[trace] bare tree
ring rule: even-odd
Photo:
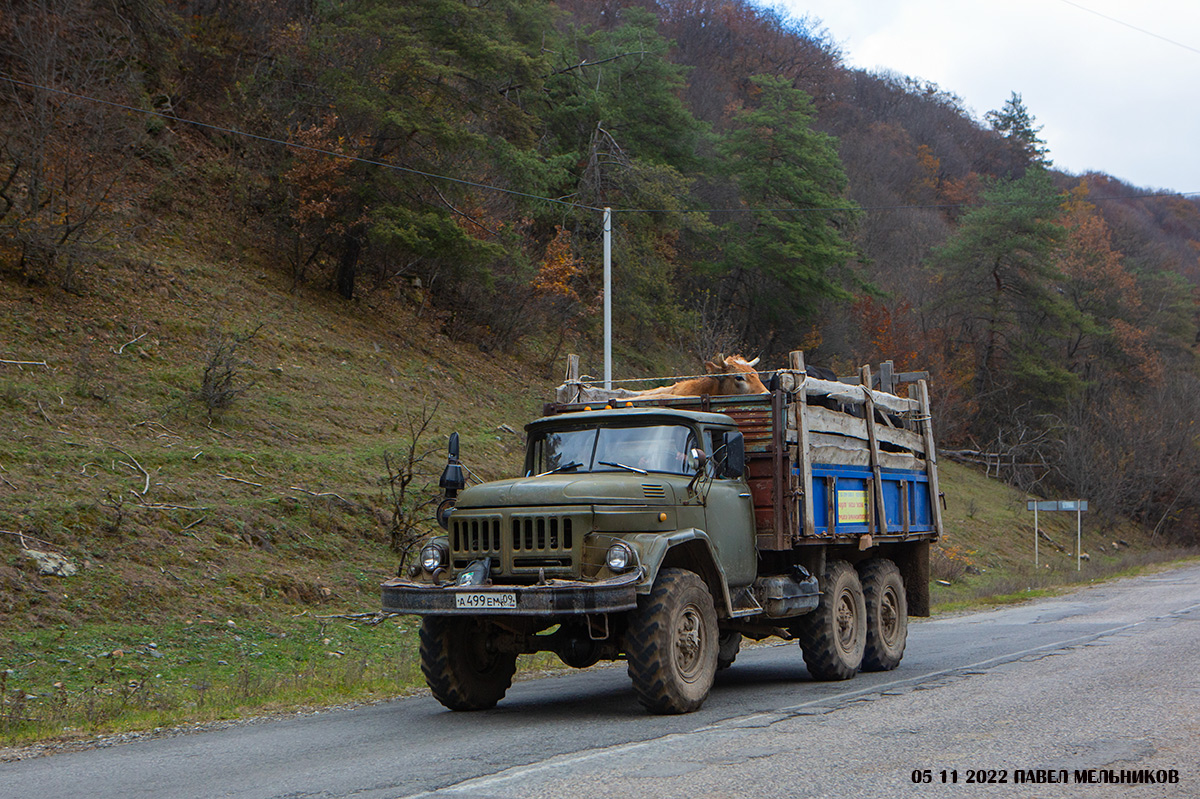
[[[80,265],[88,250],[105,234],[113,189],[136,160],[137,144],[146,134],[134,127],[132,115],[109,103],[126,104],[135,79],[135,48],[131,32],[106,15],[100,5],[78,0],[37,0],[19,4],[6,3],[0,18],[0,68],[8,78],[0,82],[0,232],[0,264],[8,260],[23,277],[36,283],[57,280],[68,291],[76,291]]]
[[[434,493],[432,481],[433,471],[430,459],[435,450],[427,446],[426,439],[438,409],[436,402],[432,407],[423,404],[420,409],[406,412],[401,423],[405,430],[398,451],[384,451],[383,458],[387,474],[384,483],[388,491],[387,501],[391,514],[388,531],[390,547],[401,555],[402,566],[424,534],[423,522],[427,521],[426,511],[440,498]]]

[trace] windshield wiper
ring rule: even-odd
[[[614,462],[598,461],[598,464],[602,465],[611,466],[623,469],[643,475],[648,475],[648,471],[620,463]]]
[[[584,464],[577,462],[573,462],[561,465],[551,470],[539,474],[538,477],[565,471],[572,471],[581,467]]]

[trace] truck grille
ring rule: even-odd
[[[511,522],[512,544],[512,563],[514,572],[544,568],[571,568],[575,532],[572,517],[513,515]]]
[[[491,558],[493,575],[572,576],[579,561],[590,518],[590,512],[526,512],[477,514],[463,510],[452,515],[449,530],[452,568],[461,569],[476,559]]]
[[[451,550],[453,554],[465,553],[471,555],[500,554],[500,516],[486,518],[454,519],[451,525]]]

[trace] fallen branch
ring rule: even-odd
[[[212,510],[207,506],[196,507],[192,506],[183,506],[171,504],[155,503],[147,503],[142,500],[135,490],[135,496],[139,496],[138,506],[143,508],[157,510],[182,510],[202,512]]]
[[[319,615],[314,617],[321,619],[342,619],[350,621],[358,621],[370,626],[373,626],[381,623],[389,618],[405,615],[400,613],[378,611],[350,614]]]
[[[213,432],[217,433],[230,439],[236,438],[230,434],[212,427],[209,423],[206,427]]]
[[[50,547],[56,547],[53,543],[40,538],[17,531],[0,530],[0,534],[4,534],[13,536],[19,539],[23,548],[28,549],[27,538],[36,541],[41,544]]]
[[[1039,529],[1037,532],[1039,537],[1049,543],[1059,551],[1065,553],[1067,550],[1044,532]]]
[[[22,366],[23,365],[48,367],[48,363],[45,361],[28,361],[10,360],[0,359],[0,363],[5,364]]]
[[[313,492],[297,486],[293,486],[288,489],[316,497],[321,497],[332,496],[349,506],[353,506],[354,504],[334,492]]]
[[[125,455],[132,463],[145,477],[145,484],[140,496],[145,496],[150,487],[151,475],[134,457],[124,450],[112,444],[108,444],[109,447]]]
[[[122,354],[124,349],[131,344],[135,343],[141,339],[148,335],[148,331],[129,341],[124,344],[118,349],[112,350],[114,353],[119,355]]]
[[[228,481],[232,481],[258,487],[264,487],[264,484],[233,477],[218,473],[218,476]]]

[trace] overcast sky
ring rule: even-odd
[[[847,66],[890,70],[932,82],[962,98],[967,109],[980,121],[987,111],[1000,108],[1015,90],[1040,126],[1055,167],[1071,173],[1102,171],[1141,188],[1200,193],[1200,0],[864,0],[779,0],[778,4],[798,18],[806,13],[820,20],[843,51]]]

